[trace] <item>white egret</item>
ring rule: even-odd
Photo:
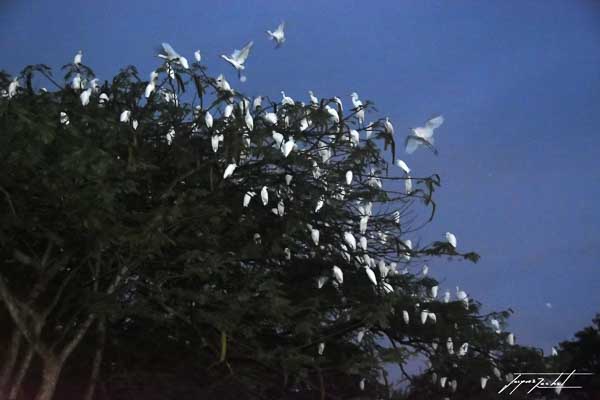
[[[245,124],[249,131],[253,131],[254,127],[254,121],[252,116],[248,111],[245,115]]]
[[[510,333],[507,338],[507,343],[511,346],[513,346],[515,343],[515,335],[512,333]]]
[[[72,81],[71,85],[72,89],[77,90],[78,90],[82,89],[83,85],[83,84],[80,73],[76,73],[73,78]],[[9,97],[11,97],[10,95],[11,91],[11,87],[9,85]],[[17,82],[16,83],[18,87],[18,81],[16,81],[16,77],[13,82]]]
[[[372,122],[368,124],[365,129],[366,138],[368,141],[372,135],[375,129],[374,123]]]
[[[452,392],[456,392],[457,388],[457,382],[456,380],[452,380],[450,383],[450,387]]]
[[[427,265],[424,265],[422,268],[422,273],[425,277],[428,274],[429,268]]]
[[[99,92],[100,87],[99,83],[99,79],[95,78],[90,81],[90,84],[89,84],[93,91],[95,93]]]
[[[286,95],[284,91],[281,91],[282,98],[281,105],[284,106],[288,105],[293,106],[295,105],[295,103],[293,99],[291,97],[287,96]]]
[[[435,299],[436,297],[437,299],[438,292],[438,288],[439,288],[436,284],[436,286],[431,287],[431,297]]]
[[[63,112],[60,112],[60,123],[66,126],[67,124],[68,126],[70,122],[67,113]]]
[[[317,204],[315,208],[315,213],[318,213],[323,206],[324,204],[324,196],[321,196],[317,202]]]
[[[447,377],[441,377],[440,380],[440,385],[443,389],[445,387],[447,379]]]
[[[377,285],[377,280],[375,274],[372,269],[365,265],[363,268],[364,268],[367,275],[370,281],[375,285]]]
[[[465,343],[463,343],[459,349],[458,355],[461,356],[465,356],[468,351],[469,345],[466,341]]]
[[[250,51],[253,45],[253,41],[249,41],[241,50],[235,49],[231,55],[229,56],[222,54],[221,57],[222,58],[234,67],[237,72],[239,77],[241,78],[241,71],[245,69],[245,63],[250,53]]]
[[[226,179],[231,176],[237,167],[236,163],[230,163],[226,168],[223,175],[223,179]]]
[[[353,251],[356,250],[356,240],[354,236],[351,232],[344,232],[344,239],[347,244]]]
[[[224,109],[223,113],[223,117],[226,119],[230,117],[233,113],[234,108],[233,104],[227,104]]]
[[[166,135],[167,144],[170,145],[171,145],[172,141],[173,140],[175,135],[175,130],[172,126]],[[135,130],[137,126],[137,120],[134,120],[132,124],[134,128]]]
[[[361,391],[364,391],[365,385],[365,378],[362,378],[359,384],[359,387]]]
[[[551,355],[554,356],[558,356],[558,352],[556,348],[553,346],[551,350]]]
[[[82,50],[79,50],[74,57],[73,62],[73,64],[78,65],[82,64]]]
[[[353,172],[350,170],[349,169],[346,173],[345,178],[346,176],[346,183],[347,185],[351,185],[353,178]]]
[[[424,324],[426,323],[428,316],[429,313],[428,310],[422,310],[420,314],[421,319],[421,323]]]
[[[289,174],[286,174],[285,177],[285,181],[287,186],[289,186],[293,178],[293,176]]]
[[[343,282],[343,273],[341,269],[338,266],[334,265],[332,269],[332,272],[334,277],[339,284],[342,284]]]
[[[323,354],[325,347],[325,343],[321,342],[318,347],[318,354],[321,355]]]
[[[217,134],[211,136],[211,143],[213,152],[215,152],[215,154],[218,150],[219,141],[219,135],[215,135]]]
[[[410,169],[404,161],[400,159],[399,159],[397,160],[396,161],[396,165],[403,170],[406,175],[408,175],[409,174],[411,170]]]
[[[284,138],[283,134],[280,133],[273,130],[272,133],[272,137],[277,145],[278,148],[281,148]]]
[[[496,319],[491,319],[491,324],[494,328],[496,333],[499,334],[501,331],[499,321]]]
[[[285,248],[284,250],[284,254],[285,254],[287,260],[291,260],[291,250],[289,248]]]
[[[350,131],[350,141],[353,146],[358,146],[359,144],[360,139],[358,131],[354,129],[353,129],[351,130]]]
[[[265,207],[268,203],[268,193],[267,186],[263,186],[263,187],[261,190],[261,199],[263,203],[263,204]]]
[[[288,140],[284,145],[282,151],[285,158],[287,158],[291,152],[294,148],[295,144],[295,142],[292,136],[289,136]]]
[[[361,236],[359,240],[359,244],[363,251],[366,251],[367,249],[367,238],[365,236]]]
[[[308,120],[305,118],[304,118],[300,121],[300,125],[299,127],[300,131],[303,131],[307,129],[309,125]]]
[[[412,179],[408,174],[405,180],[404,179],[405,191],[407,195],[408,195],[412,193],[412,187],[413,187],[412,183]]]
[[[389,294],[394,292],[392,285],[387,282],[382,282],[382,286],[384,290],[385,293]]]
[[[269,30],[265,31],[273,41],[274,40],[276,44],[276,48],[279,48],[285,41],[286,40],[284,30],[285,26],[285,22],[281,22],[273,33]]]
[[[434,325],[437,321],[437,317],[435,313],[431,312],[429,312],[428,315],[428,319],[430,319]]]
[[[446,347],[449,354],[454,354],[454,349],[453,342],[452,338],[448,337],[446,344]]]
[[[308,91],[309,95],[311,104],[313,107],[317,107],[319,103],[319,102],[318,98],[314,96],[313,92],[310,90]]]
[[[86,107],[89,103],[91,94],[92,94],[92,88],[89,88],[85,90],[80,94],[80,99],[82,106]]]
[[[187,59],[178,53],[172,48],[170,44],[163,42],[162,44],[163,52],[165,52],[158,55],[158,56],[169,61],[174,61],[178,63],[185,69],[189,69],[189,65]]]
[[[320,289],[326,284],[329,279],[328,277],[324,276],[320,276],[317,280],[317,287]]]
[[[450,295],[451,297],[450,291],[446,290],[444,296],[444,300],[443,298],[444,303],[448,303],[450,300]]]
[[[500,370],[496,367],[494,367],[493,370],[493,372],[496,377],[496,378],[500,379],[501,378],[501,374]]]
[[[216,79],[215,82],[218,89],[223,92],[228,92],[231,94],[235,93],[234,92],[231,88],[230,84],[229,83],[224,77],[221,73]]]
[[[360,223],[359,229],[361,234],[365,234],[366,230],[367,230],[367,226],[369,218],[369,216],[361,216],[359,225]]]
[[[314,244],[318,246],[319,242],[320,234],[319,230],[311,228],[311,239],[312,239]]]
[[[17,94],[17,90],[20,86],[18,79],[18,77],[16,77],[9,83],[8,90],[8,98],[10,99],[16,95]],[[78,87],[77,87],[78,89],[80,88]]]
[[[127,110],[124,110],[120,115],[120,122],[124,123],[128,123],[130,119],[131,115],[131,111]]]
[[[261,107],[262,103],[262,96],[256,96],[258,97],[254,98],[252,106],[255,111],[257,108]]]
[[[387,276],[389,270],[390,269],[386,266],[385,261],[386,260],[380,259],[377,266],[381,277],[384,278]]]
[[[408,154],[412,154],[420,145],[424,145],[431,148],[437,155],[437,151],[433,148],[434,142],[433,134],[435,129],[442,125],[445,119],[440,115],[431,119],[427,121],[424,127],[420,127],[412,129],[412,135],[409,135],[406,140],[406,146],[405,150]]]
[[[102,106],[110,101],[109,96],[105,93],[101,93],[99,97],[99,102],[100,106]]]
[[[386,119],[384,123],[384,127],[385,131],[388,135],[393,136],[394,132],[394,128],[390,120],[389,121],[389,117],[386,117]]]
[[[457,240],[454,234],[450,233],[451,232],[446,232],[445,235],[446,241],[454,248],[458,247],[457,246]]]
[[[489,377],[485,376],[486,377],[481,377],[480,380],[480,384],[482,389],[486,389],[485,388],[487,384],[488,379],[489,381]]]
[[[208,129],[212,128],[213,124],[213,117],[209,110],[205,114],[205,123]]]
[[[405,324],[409,324],[410,319],[408,311],[404,310],[402,311],[403,319]]]
[[[266,122],[271,125],[276,125],[278,121],[277,116],[275,113],[269,112],[264,115],[263,118],[265,121]]]
[[[261,235],[259,233],[255,233],[253,237],[255,242],[255,244],[260,245],[261,243]]]
[[[357,336],[356,338],[358,343],[361,343],[365,334],[365,330],[363,329],[362,329],[358,331]]]
[[[437,350],[437,349],[439,345],[439,341],[436,339],[433,340],[431,344],[432,348],[434,351]]]
[[[335,109],[331,108],[328,104],[327,106],[326,104],[325,109],[329,115],[329,119],[333,121],[335,124],[339,124],[340,120],[338,113]]]
[[[465,307],[468,307],[469,301],[468,296],[465,291],[459,290],[459,288],[457,285],[456,290],[456,294],[458,301],[462,301],[464,303]]]
[[[365,114],[362,101],[359,100],[359,95],[355,92],[354,91],[351,95],[352,102],[355,110],[356,110],[356,116],[361,127],[364,122],[364,116]]]
[[[256,192],[252,191],[249,191],[245,193],[243,200],[243,207],[248,207],[252,198],[256,195]]]
[[[194,53],[194,57],[196,61],[196,62],[200,63],[201,61],[201,54],[200,50],[196,50]]]

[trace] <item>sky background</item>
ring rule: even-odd
[[[234,87],[248,95],[269,95],[278,99],[280,90],[298,100],[308,101],[308,89],[320,97],[340,96],[348,109],[350,92],[357,91],[362,99],[373,100],[382,115],[389,115],[396,128],[396,141],[402,142],[411,127],[420,126],[426,119],[441,112],[447,122],[436,131],[437,157],[424,149],[402,157],[418,176],[440,173],[443,185],[437,193],[438,213],[435,221],[412,239],[427,242],[440,239],[446,230],[456,233],[459,250],[475,250],[483,257],[478,264],[440,259],[430,263],[430,273],[441,281],[440,293],[457,285],[485,305],[484,311],[514,309],[509,325],[519,343],[541,347],[547,354],[552,346],[590,323],[595,313],[600,312],[600,159],[600,1],[563,0],[431,1],[170,1],[32,1],[0,0],[0,69],[16,74],[27,64],[46,63],[60,76],[59,67],[71,61],[77,49],[84,50],[84,61],[102,79],[109,79],[123,66],[135,64],[144,78],[159,64],[154,49],[164,40],[192,61],[194,50],[200,49],[211,76],[224,72]],[[248,81],[242,85],[219,55],[243,46],[249,39],[256,42],[247,64]],[[281,20],[286,20],[287,42],[276,51],[264,31],[275,28]]]

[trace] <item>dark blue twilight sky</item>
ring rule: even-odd
[[[225,72],[236,88],[248,94],[279,96],[280,89],[295,98],[306,101],[309,88],[321,97],[339,95],[348,107],[350,92],[357,91],[363,99],[373,100],[382,114],[391,116],[400,142],[407,131],[435,113],[443,113],[447,122],[436,132],[439,158],[424,150],[403,157],[418,176],[438,171],[442,176],[437,219],[415,238],[429,242],[449,230],[457,235],[460,249],[477,251],[483,256],[479,264],[438,260],[430,264],[430,272],[443,282],[440,292],[458,285],[486,305],[486,310],[512,308],[516,311],[509,324],[520,343],[538,346],[548,352],[551,345],[589,324],[594,314],[600,311],[600,158],[600,2],[583,0],[411,1],[148,1],[68,1],[0,1],[0,67],[13,74],[29,63],[45,63],[55,68],[71,61],[76,50],[84,50],[84,63],[92,67],[100,78],[109,78],[127,63],[137,65],[144,77],[157,65],[154,48],[165,40],[192,61],[194,49],[200,49],[212,75]],[[236,81],[234,71],[217,56],[252,39],[256,42],[247,64],[248,81],[243,85]],[[287,21],[287,43],[276,52],[263,31],[275,28],[281,19]]]

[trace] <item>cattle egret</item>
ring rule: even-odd
[[[284,106],[288,105],[293,106],[295,105],[295,103],[293,99],[291,97],[287,96],[286,95],[284,91],[281,91],[282,98],[281,105]]]
[[[346,178],[346,183],[347,185],[351,185],[353,178],[353,173],[350,169],[349,171],[347,171],[345,176]]]
[[[131,111],[128,110],[124,110],[120,115],[120,122],[127,123],[129,122],[131,115]]]
[[[422,310],[420,314],[421,319],[421,323],[424,324],[426,323],[428,316],[429,313],[428,310]]]
[[[312,239],[314,244],[318,246],[319,242],[320,234],[319,230],[315,229],[311,229],[311,239]]]
[[[67,124],[68,126],[70,122],[67,113],[63,112],[60,112],[60,123],[66,126]]]
[[[357,338],[356,338],[358,343],[361,343],[363,339],[365,332],[366,331],[362,329],[360,330],[359,330],[357,334]]]
[[[324,198],[322,195],[319,200],[318,199],[317,204],[315,208],[315,213],[318,213],[323,206],[324,204]]]
[[[268,204],[268,193],[267,186],[263,186],[263,187],[261,190],[261,199],[263,203],[264,207],[265,206]]]
[[[321,355],[323,354],[325,347],[325,343],[321,342],[318,347],[318,354]]]
[[[394,128],[388,117],[386,117],[386,119],[384,123],[384,129],[387,134],[391,136],[393,136],[394,132]]]
[[[443,298],[444,303],[448,303],[450,301],[450,297],[451,295],[449,291],[447,289],[444,295],[444,300]]]
[[[285,206],[283,200],[279,200],[277,207],[276,212],[278,216],[283,217],[285,213]]]
[[[230,163],[226,168],[223,175],[223,179],[226,179],[231,176],[237,167],[238,166],[234,163]]]
[[[496,333],[499,334],[501,332],[500,327],[499,321],[496,319],[491,319],[491,324],[494,328]]]
[[[254,236],[254,240],[257,245],[261,244],[261,235],[259,233],[255,233]]]
[[[74,75],[71,85],[72,89],[78,90],[82,89],[83,84],[82,82],[81,75],[78,73]],[[10,95],[11,91],[11,87],[9,85],[9,97],[11,97]],[[17,82],[15,77],[15,79],[11,84],[15,81],[18,87],[18,80]]]
[[[214,152],[216,153],[218,151],[219,139],[219,135],[212,135],[211,138],[211,143],[213,151]]]
[[[231,65],[232,65],[237,72],[239,77],[241,78],[241,71],[245,69],[245,65],[244,64],[250,53],[250,51],[253,45],[253,41],[249,41],[241,50],[235,49],[230,56],[223,54],[220,56]]]
[[[447,379],[447,377],[441,377],[440,380],[440,385],[443,389],[445,387]]]
[[[446,241],[454,248],[458,247],[457,246],[457,241],[455,235],[449,232],[446,232],[445,235]]]
[[[437,299],[438,291],[438,287],[437,285],[432,287],[431,288],[431,297],[435,299],[436,297]]]
[[[74,57],[73,62],[73,64],[78,65],[80,65],[82,62],[82,50],[79,50]]]
[[[344,239],[346,243],[353,251],[356,250],[356,240],[352,233],[348,232],[344,232]]]
[[[335,109],[331,108],[329,105],[326,105],[325,108],[327,112],[329,115],[329,119],[333,121],[335,124],[339,124],[340,120],[338,113]]]
[[[343,282],[343,273],[342,271],[339,267],[334,265],[332,269],[333,275],[336,280],[339,284],[342,284]]]
[[[383,281],[382,285],[385,293],[389,294],[394,292],[394,290],[390,283],[384,282]]]
[[[156,83],[154,81],[150,81],[147,85],[145,91],[145,97],[148,98],[150,97],[153,92],[154,92],[156,87]]]
[[[458,355],[461,356],[467,355],[466,354],[468,350],[469,346],[470,345],[466,342],[462,344],[459,350],[459,351]]]
[[[435,313],[431,312],[428,313],[428,318],[435,324],[437,321],[437,317]]]
[[[396,165],[403,170],[406,175],[408,175],[409,174],[411,170],[410,169],[404,161],[400,159],[399,159],[397,160],[396,161]]]
[[[274,40],[276,44],[276,48],[279,48],[285,41],[286,40],[284,30],[285,26],[285,22],[281,22],[273,33],[269,30],[265,31],[273,41]]]
[[[284,145],[282,151],[285,158],[287,158],[291,152],[294,148],[295,144],[295,142],[292,136],[291,135],[288,139],[288,140]]]
[[[350,141],[353,146],[358,146],[359,144],[360,139],[359,134],[357,130],[352,129],[350,132]]]
[[[338,105],[340,110],[343,111],[343,106],[342,102],[340,98],[336,96],[333,97],[334,102]]]
[[[201,54],[200,50],[196,50],[194,53],[194,57],[196,61],[196,62],[200,63],[201,61]]]
[[[318,278],[317,283],[317,287],[320,289],[324,286],[329,279],[329,278],[325,276],[322,276]]]
[[[103,106],[104,104],[109,102],[110,100],[107,94],[105,93],[101,93],[99,97],[99,102],[100,106]]]
[[[249,112],[248,111],[245,115],[245,124],[249,131],[253,131],[254,127],[254,122],[253,118]]]
[[[356,109],[356,116],[361,127],[364,122],[364,116],[365,114],[362,101],[359,100],[359,95],[355,92],[351,94],[351,97],[352,101],[355,111]]]
[[[82,106],[86,107],[89,103],[91,94],[92,94],[92,88],[89,88],[85,90],[80,94],[80,98]]]
[[[232,115],[234,107],[233,108],[233,104],[227,104],[224,109],[223,113],[223,117],[227,119],[228,118]]]
[[[212,128],[213,124],[213,117],[212,115],[208,110],[205,114],[205,123],[208,129]]]
[[[243,207],[248,207],[251,200],[255,195],[257,193],[253,191],[248,191],[244,196],[243,203]]]
[[[501,378],[501,374],[500,370],[496,367],[494,367],[493,370],[493,372],[496,377],[496,378],[500,379]]]
[[[367,238],[365,236],[361,236],[359,240],[359,244],[363,251],[366,251],[367,249]]]
[[[291,260],[291,250],[289,248],[285,248],[284,250],[284,254],[285,254],[287,260]]]
[[[557,349],[553,346],[551,350],[551,355],[553,356],[557,356],[558,354],[558,353]]]
[[[454,350],[452,338],[449,337],[447,340],[446,344],[447,350],[449,354],[454,354]]]
[[[287,186],[289,186],[293,178],[293,176],[288,174],[286,174],[285,177],[285,181]]]
[[[230,92],[228,93],[233,94],[234,91],[232,90],[230,85],[228,81],[226,80],[222,74],[220,74],[215,81],[218,90],[225,92]]]
[[[365,378],[361,379],[361,380],[359,384],[360,390],[363,391],[365,387]]]
[[[432,345],[433,350],[437,350],[437,349],[439,345],[438,341],[437,340],[436,338],[432,343],[431,345]]]
[[[510,346],[513,346],[515,343],[515,337],[513,333],[510,333],[507,338],[507,341]]]
[[[319,102],[319,100],[314,96],[313,92],[309,90],[308,92],[309,94],[311,105],[314,107],[318,106]]]
[[[359,227],[361,235],[362,234],[366,233],[368,221],[369,220],[369,216],[364,216],[360,218],[360,224],[359,222],[360,227]]]
[[[365,271],[370,281],[375,285],[377,285],[377,282],[375,274],[368,266],[364,266]]]
[[[19,87],[18,77],[16,77],[9,83],[8,90],[8,98],[10,99],[16,95],[17,94],[17,90]],[[79,89],[79,86],[76,88]]]
[[[410,319],[408,311],[404,310],[402,311],[403,319],[405,324],[409,324]]]
[[[258,109],[262,104],[262,96],[256,96],[258,97],[254,98],[252,106],[254,110]]]
[[[422,273],[425,277],[428,274],[429,268],[427,265],[424,265],[422,268]]]
[[[175,135],[175,130],[172,126],[166,135],[167,144],[170,145],[171,145],[172,141],[173,140]],[[132,124],[134,128],[135,130],[137,125],[137,120],[134,120]]]
[[[481,377],[480,380],[481,388],[484,389],[485,389],[485,388],[487,384],[487,380],[488,382],[489,377],[485,376],[487,377]]]
[[[457,388],[457,382],[456,380],[452,380],[450,383],[450,387],[452,391],[452,392],[456,392]]]
[[[372,122],[368,124],[365,129],[366,138],[368,141],[372,135],[375,129],[375,126],[373,122]]]
[[[408,174],[404,182],[405,187],[405,191],[407,195],[408,195],[412,193],[412,179]]]
[[[305,118],[304,118],[300,121],[300,125],[299,127],[300,131],[303,131],[307,129],[309,125],[308,120]]]
[[[263,118],[265,121],[266,122],[271,125],[276,125],[278,121],[277,116],[275,113],[269,112],[264,115]]]
[[[158,56],[169,61],[174,61],[178,63],[185,69],[189,69],[189,65],[187,59],[178,53],[167,43],[162,43],[163,53],[159,54]]]
[[[424,145],[431,148],[437,155],[437,151],[433,148],[434,142],[433,134],[435,129],[442,125],[445,119],[440,115],[431,119],[427,121],[424,127],[420,127],[412,129],[412,135],[409,135],[406,140],[406,147],[405,149],[408,154],[412,154],[420,145]]]

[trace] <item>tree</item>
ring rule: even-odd
[[[108,393],[111,399],[144,393],[144,398],[168,398],[178,386],[177,398],[363,398],[390,397],[391,390],[385,363],[403,364],[417,354],[431,361],[430,372],[466,387],[478,386],[479,376],[500,368],[507,335],[492,332],[491,318],[504,319],[508,313],[479,315],[479,304],[465,297],[447,303],[432,295],[439,282],[407,268],[433,257],[448,256],[478,261],[478,254],[459,251],[447,241],[412,245],[418,230],[435,216],[434,190],[441,184],[438,174],[414,178],[394,166],[396,147],[393,131],[382,117],[365,126],[356,114],[375,111],[370,101],[345,112],[334,98],[321,98],[317,104],[252,100],[233,90],[223,76],[212,78],[198,62],[185,69],[176,58],[164,62],[146,82],[133,66],[125,68],[111,81],[100,86],[91,69],[81,64],[65,65],[65,83],[57,84],[47,66],[28,66],[19,77],[24,86],[15,90],[6,77],[1,80],[5,95],[0,101],[2,206],[0,294],[6,310],[2,324],[12,326],[11,346],[7,346],[2,382],[18,392],[23,388],[15,368],[20,358],[24,378],[38,386],[36,400],[47,400],[71,385],[56,385],[63,371],[70,377],[82,375],[79,366],[93,364],[86,393]],[[55,91],[34,90],[32,81],[36,73],[55,83]],[[41,367],[29,367],[32,359],[42,361]],[[453,352],[446,344],[450,337],[456,346]],[[451,393],[449,385],[435,393]]]

